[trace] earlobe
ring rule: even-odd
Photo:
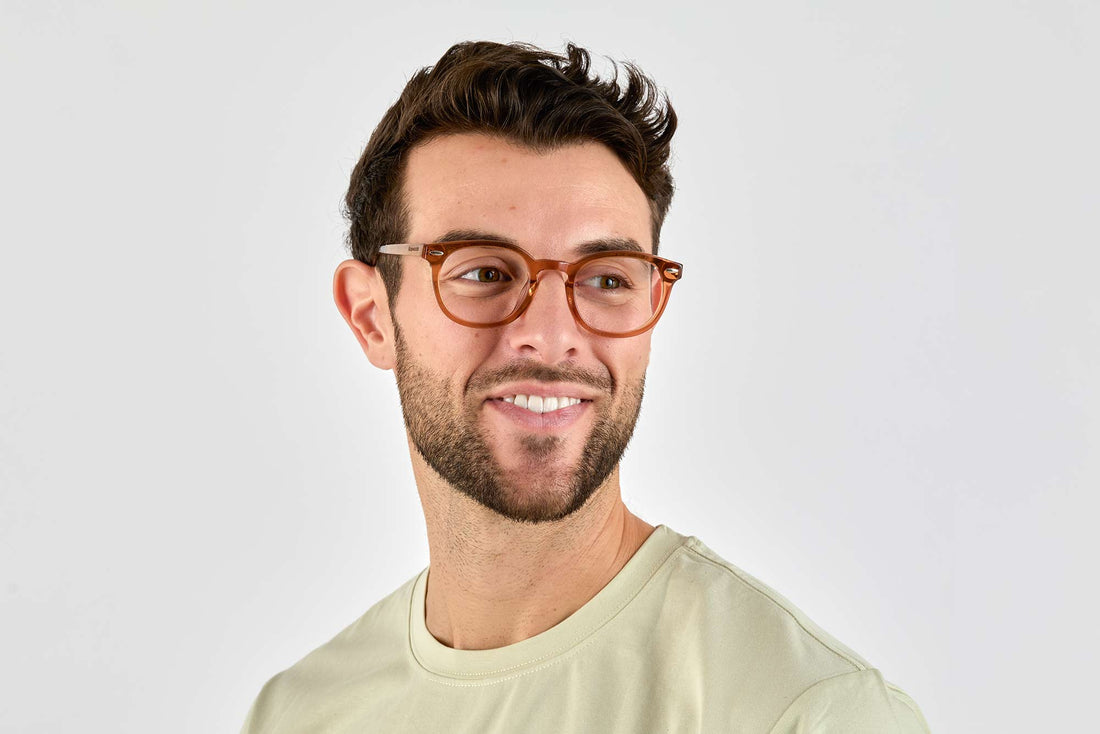
[[[352,259],[342,262],[336,269],[333,282],[333,297],[339,311],[352,330],[371,363],[382,369],[392,369],[394,365],[394,351],[393,326],[385,286],[375,268],[356,260]]]

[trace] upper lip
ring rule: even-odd
[[[519,382],[515,383],[507,383],[494,389],[488,394],[486,399],[498,399],[518,395],[549,397],[566,397],[577,398],[590,401],[600,397],[600,393],[589,386],[585,386],[574,383]]]

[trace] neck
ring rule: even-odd
[[[456,649],[490,649],[519,642],[555,626],[590,600],[620,571],[655,528],[629,512],[621,499],[617,469],[580,510],[561,520],[536,524],[520,523],[499,516],[446,485],[428,467],[414,465],[427,525],[430,555],[425,614],[428,631],[442,643]]]

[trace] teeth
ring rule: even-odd
[[[548,413],[581,403],[582,399],[570,397],[550,397],[519,395],[502,397],[503,401],[526,409],[539,414]]]

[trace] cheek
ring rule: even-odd
[[[602,357],[617,381],[634,383],[645,373],[648,366],[650,352],[648,334],[643,337],[637,337],[638,341],[634,343],[617,344],[610,348]],[[625,340],[631,342],[634,340]]]
[[[412,356],[419,362],[436,372],[450,374],[461,370],[463,364],[477,351],[480,340],[476,330],[461,326],[450,320],[439,307],[430,280],[430,274],[425,268],[423,273],[407,273],[398,299],[396,314],[403,338]]]
[[[497,341],[491,338],[487,331],[474,329],[451,323],[447,333],[440,335],[440,359],[448,372],[454,373],[458,380],[465,381],[475,371],[490,362]]]
[[[480,330],[462,326],[451,321],[432,302],[427,309],[419,310],[403,323],[403,337],[411,353],[417,361],[438,375],[447,377],[449,381],[461,388],[474,372],[488,361],[496,342],[492,337],[492,330]]]

